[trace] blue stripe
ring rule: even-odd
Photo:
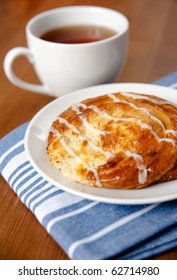
[[[52,197],[53,197],[59,194],[63,193],[63,191],[62,190],[59,190],[55,191],[55,192],[51,194],[46,196],[46,197],[42,199],[37,203],[33,206],[32,211],[34,212],[39,205],[40,205],[45,201],[51,198]]]
[[[77,202],[71,205],[64,207],[49,214],[44,217],[42,222],[45,227],[47,227],[48,223],[55,218],[74,211],[80,208],[84,207],[84,206],[89,204],[93,202],[92,201],[85,199],[84,199],[79,202]]]
[[[25,162],[16,168],[11,174],[8,178],[7,180],[9,184],[10,181],[15,175],[18,171],[24,167],[29,164],[29,161],[25,161]]]
[[[121,226],[98,239],[78,247],[75,253],[75,257],[78,259],[85,259],[84,257],[87,251],[87,257],[90,259],[96,258],[97,259],[101,259],[103,255],[105,259],[112,257],[115,259],[115,255],[120,258],[119,254],[123,255],[129,250],[134,248],[131,247],[137,246],[155,235],[162,232],[166,229],[176,224],[177,219],[176,206],[176,201],[169,207],[169,203],[163,203],[159,205],[159,206],[129,222]],[[104,243],[110,249],[106,251],[105,246],[104,247],[104,255],[102,249]],[[114,239],[114,247],[112,241]]]
[[[23,144],[21,145],[17,148],[15,149],[7,155],[0,165],[0,172],[2,173],[4,169],[10,160],[14,158],[14,157],[23,152],[24,152],[24,146]]]
[[[122,218],[128,215],[147,207],[146,205],[135,205],[131,207],[127,205],[121,205],[117,206],[110,204],[100,203],[95,206],[77,215],[55,223],[52,227],[50,232],[55,238],[60,245],[61,241],[63,244],[63,238],[56,233],[61,231],[59,230],[65,229],[65,233],[69,236],[69,234],[72,230],[72,240],[68,240],[65,244],[65,250],[74,242],[81,239],[91,235],[99,231]]]
[[[16,128],[7,135],[3,137],[0,141],[0,157],[13,146],[19,142],[24,139],[24,134],[25,136],[26,129],[29,123],[30,122],[27,122],[20,126],[19,126],[17,130]]]
[[[19,194],[19,198],[21,199],[23,195],[29,191],[29,190],[34,188],[34,185],[35,187],[38,183],[42,182],[40,181],[44,179],[41,177],[38,178],[29,185]]]
[[[28,204],[28,207],[31,208],[31,203],[33,203],[33,201],[34,201],[45,193],[52,189],[56,188],[55,187],[51,185],[52,186],[50,186],[47,188],[43,190],[42,189],[40,193],[36,195],[31,199],[30,200]],[[44,186],[41,186],[41,190],[42,188]]]
[[[177,82],[177,72],[175,72],[173,73],[153,82],[153,84],[155,84],[168,87]]]
[[[35,176],[36,174],[37,176],[37,172],[35,170],[34,172],[30,174],[30,175],[25,178],[20,182],[19,183],[17,186],[15,191],[18,192],[18,191],[24,184],[28,182],[28,180],[29,180]],[[14,189],[14,186],[13,187]]]
[[[41,182],[43,183],[36,184],[38,185],[29,192],[28,193],[28,194],[24,196],[23,200],[26,205],[26,201],[30,195],[31,195],[35,192],[39,190],[43,191],[42,190],[42,188],[49,182],[46,181]],[[41,179],[43,179],[42,176]],[[40,193],[39,194],[40,196]]]
[[[14,187],[14,184],[24,175],[28,172],[34,169],[33,168],[31,165],[30,167],[29,167],[24,170],[16,177],[14,179],[11,183],[11,186]]]

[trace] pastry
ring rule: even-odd
[[[56,120],[52,124],[49,134],[47,146],[47,152],[52,163],[56,168],[60,170],[64,176],[73,181],[90,186],[110,188],[132,189],[145,187],[156,182],[163,182],[177,178],[177,107],[171,103],[163,99],[151,95],[139,94],[128,92],[119,92],[88,99],[72,106],[60,114]]]

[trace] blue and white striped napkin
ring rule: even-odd
[[[143,259],[148,258],[168,250],[177,246],[177,201],[148,205],[115,205],[96,202],[79,197],[63,191],[52,185],[40,176],[33,168],[28,161],[24,148],[24,136],[28,123],[26,123],[12,131],[0,141],[0,170],[3,176],[18,196],[21,201],[31,210],[39,221],[54,239],[65,251],[71,259]],[[177,87],[177,72],[155,82],[156,84],[165,85],[171,87]]]

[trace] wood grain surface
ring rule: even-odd
[[[148,83],[177,70],[177,0],[115,0],[102,0],[98,1],[90,0],[55,0],[51,1],[45,0],[0,0],[0,19],[1,23],[0,36],[0,58],[1,62],[0,71],[0,137],[4,136],[14,128],[23,123],[30,120],[37,112],[42,107],[54,99],[53,97],[38,94],[19,89],[9,82],[5,76],[3,69],[3,59],[8,50],[16,46],[26,46],[25,30],[25,26],[28,20],[35,15],[49,9],[58,7],[74,5],[94,5],[112,8],[125,14],[128,18],[130,22],[130,33],[129,52],[125,67],[119,79],[120,82],[144,82]],[[34,216],[21,202],[2,177],[0,179],[0,259],[58,259],[67,260],[68,258],[64,252],[47,233]],[[38,83],[39,82],[32,68],[25,58],[18,58],[15,63],[14,68],[17,75],[27,81]],[[177,259],[177,248],[156,257],[152,259]]]

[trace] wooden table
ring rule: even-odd
[[[0,57],[2,63],[6,52],[11,48],[17,46],[26,46],[25,35],[25,26],[27,22],[32,16],[49,9],[61,6],[78,5],[97,5],[112,8],[125,14],[128,18],[130,22],[130,38],[128,58],[125,67],[119,80],[121,82],[150,82],[170,73],[177,70],[177,1],[171,0],[128,0],[124,1],[120,0],[102,0],[98,1],[90,0],[60,0],[62,1],[55,0],[51,1],[43,0],[0,0],[0,18],[1,22],[0,39]],[[0,259],[69,259],[63,251],[47,233],[34,216],[21,202],[1,176],[0,183]],[[5,76],[3,70],[1,62],[0,75],[0,136],[3,136],[19,125],[31,119],[38,110],[51,101],[53,97],[27,92],[16,87],[9,82]],[[24,58],[18,58],[14,67],[17,74],[22,78],[32,82],[39,82],[29,64]],[[177,248],[154,258],[155,259],[177,259]]]

